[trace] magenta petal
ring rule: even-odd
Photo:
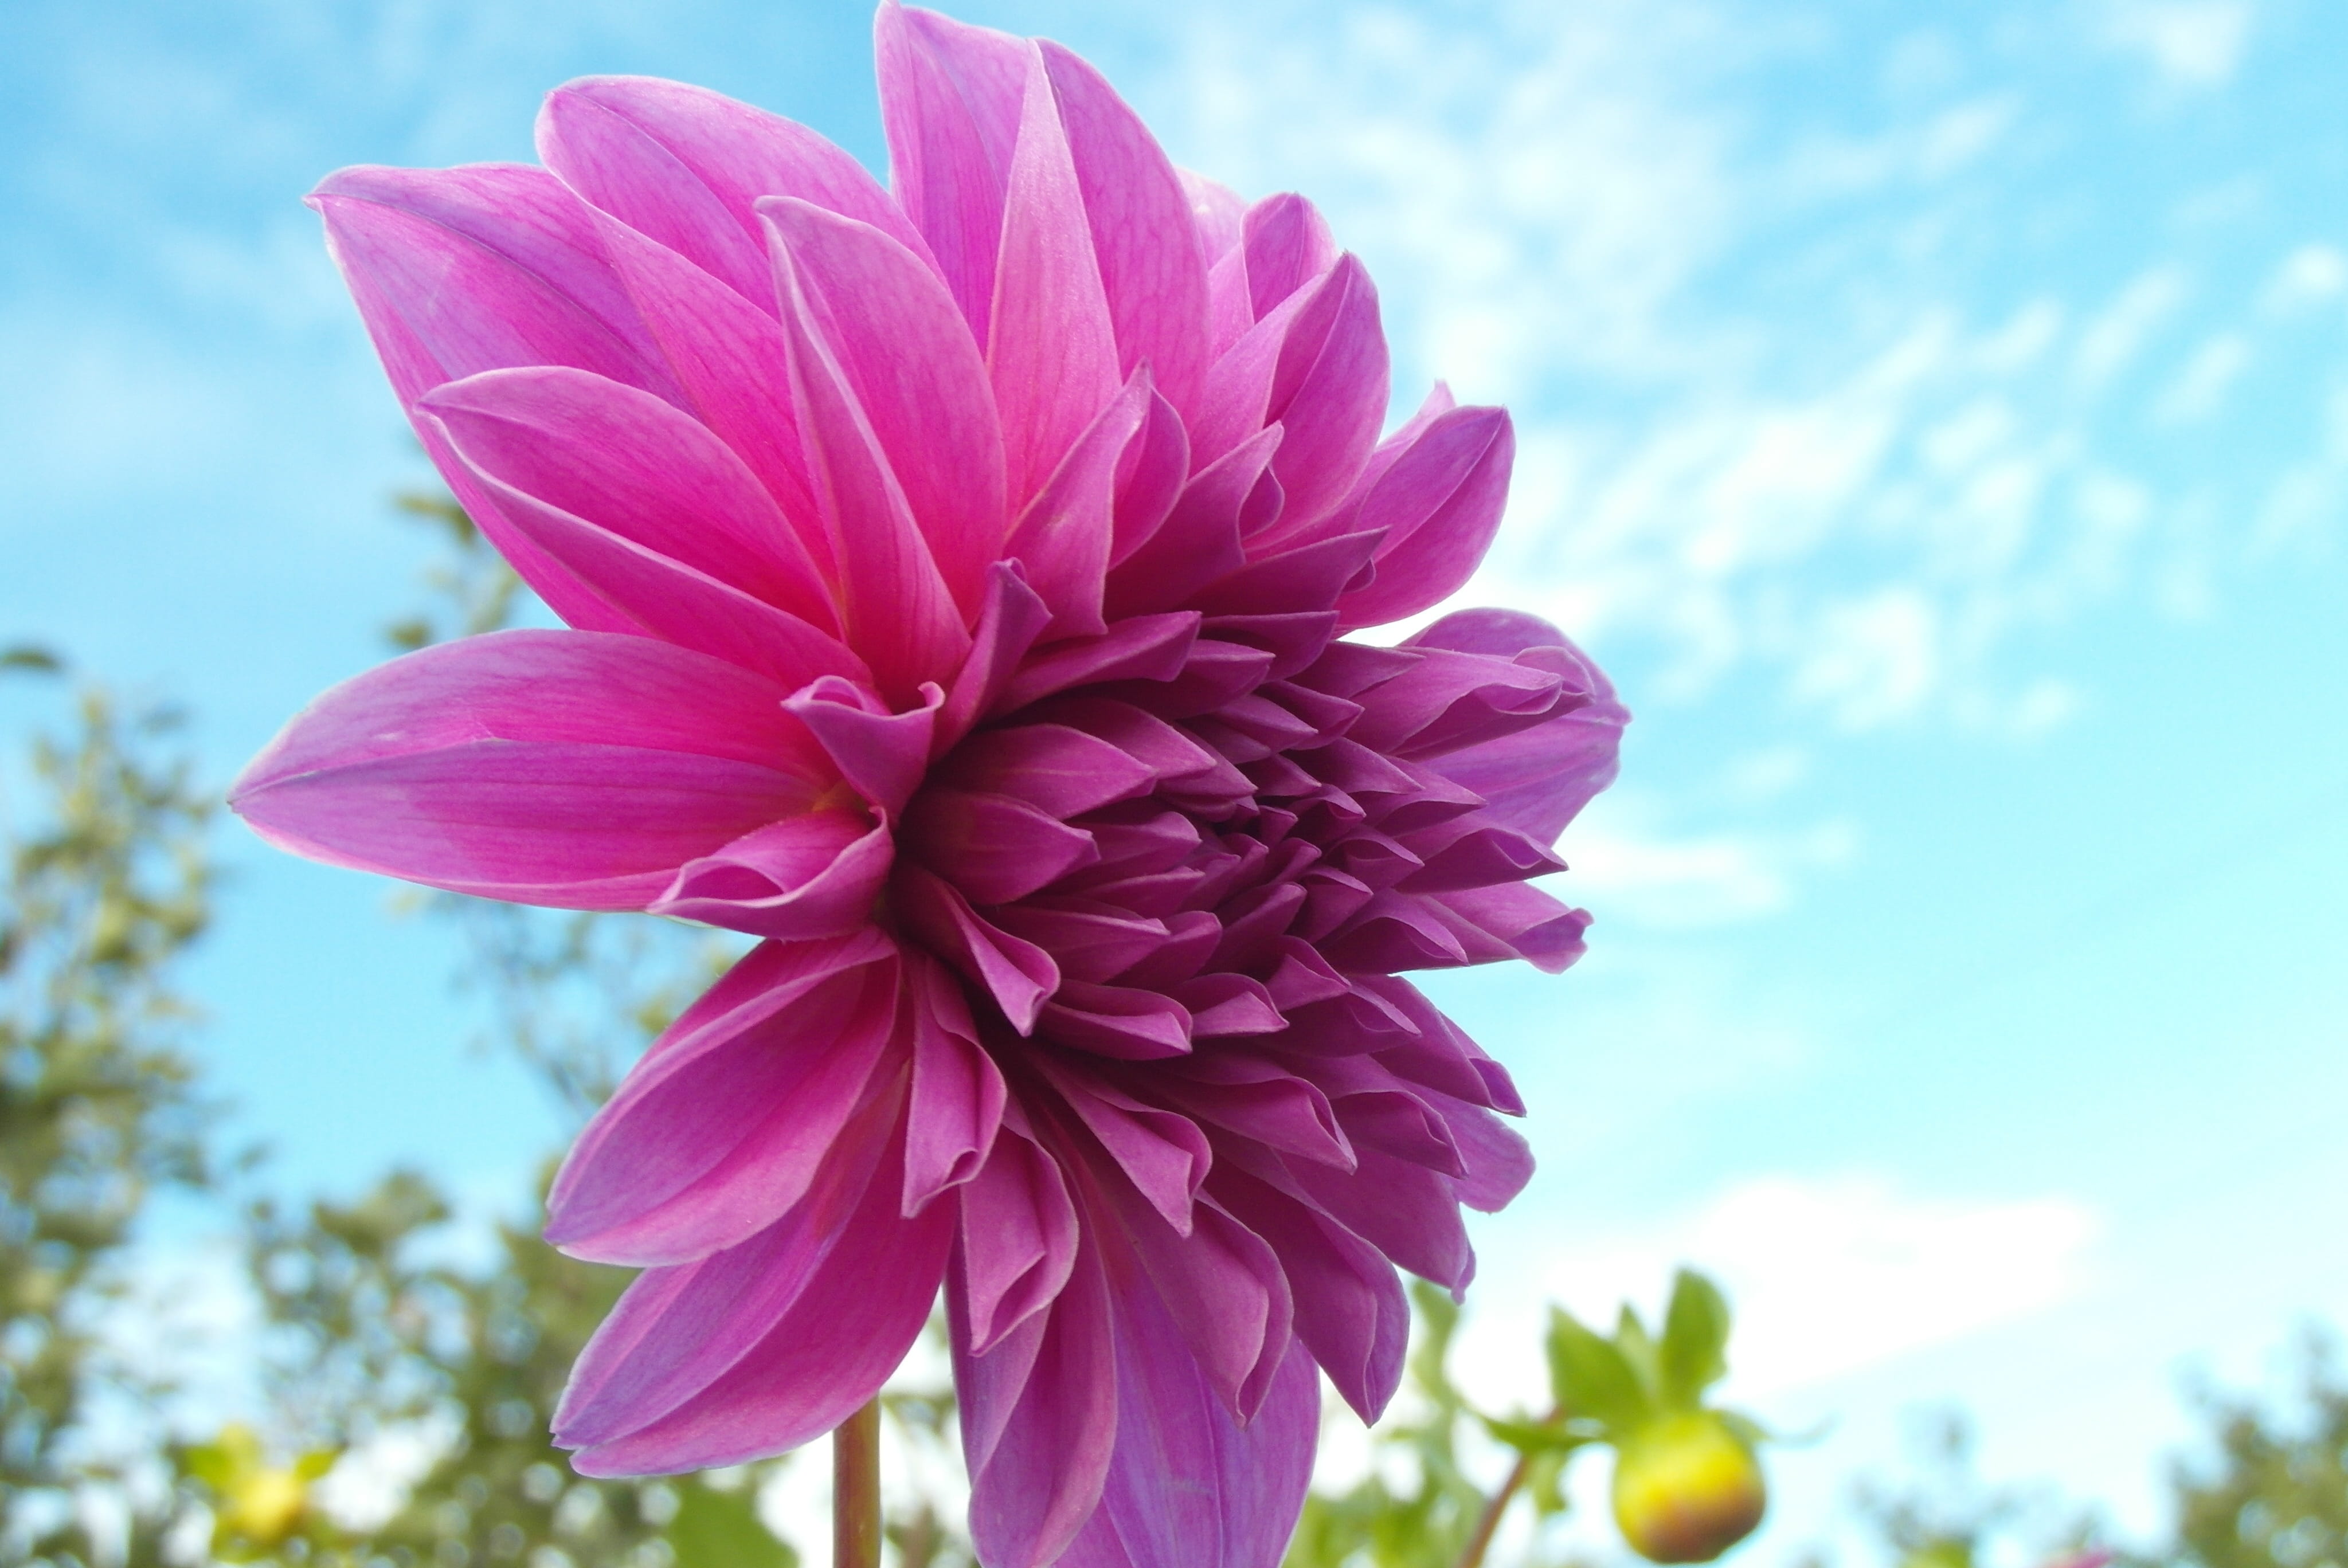
[[[781,711],[774,684],[720,661],[640,638],[518,630],[439,645],[385,664],[321,696],[252,764],[231,791],[231,804],[270,842],[335,864],[484,896],[584,908],[642,908],[667,885],[678,866],[767,823],[804,810],[827,785],[828,768]]]
[[[1076,1260],[1079,1222],[1057,1162],[1024,1131],[1007,1126],[974,1177],[960,1192],[960,1283],[967,1322],[965,1337],[973,1355],[985,1355],[1035,1314],[1047,1308],[1067,1283]]]
[[[779,971],[773,984],[780,996],[758,1013],[746,1007],[646,1059],[596,1116],[568,1155],[549,1202],[548,1239],[577,1256],[638,1266],[689,1261],[738,1245],[789,1211],[807,1192],[887,1050],[903,1050],[896,1031],[896,965],[868,965],[839,974]],[[800,952],[829,954],[829,944],[793,944]]]
[[[818,515],[790,383],[788,345],[775,316],[681,256],[615,219],[598,213],[595,222],[612,268],[634,302],[668,372],[681,389],[682,405],[709,426],[758,478],[793,525],[826,581],[836,581],[839,567]]]
[[[893,713],[868,688],[837,677],[826,677],[793,693],[783,705],[805,724],[840,770],[844,778],[880,812],[891,817],[901,812],[922,781],[942,696],[933,684],[924,684],[921,706]]]
[[[1090,835],[1033,804],[1004,795],[932,787],[923,792],[907,812],[901,833],[903,843],[927,864],[937,867],[975,904],[1005,904],[1037,891],[1070,871],[1097,861],[1098,853]]]
[[[434,389],[419,404],[439,420],[458,451],[478,473],[706,574],[827,630],[836,629],[836,611],[799,536],[741,459],[703,425],[649,394],[579,371],[549,366],[489,372]]]
[[[1499,524],[1513,464],[1515,435],[1505,410],[1472,407],[1457,409],[1437,417],[1364,496],[1344,527],[1382,529],[1385,537],[1376,558],[1377,578],[1339,603],[1341,625],[1348,629],[1395,621],[1440,601],[1464,586],[1480,562]]]
[[[1120,372],[1114,330],[1065,127],[1039,50],[1027,44],[1027,72],[1018,135],[1005,190],[1000,255],[989,325],[987,362],[1003,425],[1011,505],[1017,511],[1036,495],[1127,379]]]
[[[993,730],[973,737],[959,749],[942,776],[957,789],[1002,794],[1025,801],[1052,816],[1065,819],[1145,792],[1159,777],[1154,768],[1095,733],[1057,723],[1041,722]]]
[[[1107,630],[1102,612],[1104,584],[1115,532],[1115,484],[1122,457],[1140,430],[1153,397],[1145,365],[1089,426],[1019,517],[1003,549],[1024,565],[1035,589],[1055,613],[1045,638],[1097,635]]]
[[[1157,141],[1097,70],[1067,50],[1048,41],[1039,45],[1067,138],[1114,328],[1119,369],[1128,376],[1145,364],[1175,409],[1186,412],[1194,406],[1210,357],[1207,277],[1187,191]]]
[[[1113,567],[1131,558],[1162,526],[1183,489],[1189,472],[1189,438],[1180,414],[1155,390],[1141,430],[1126,450],[1117,473],[1110,563]]]
[[[1004,200],[1030,65],[1030,47],[1018,38],[884,0],[875,20],[876,61],[895,199],[923,236],[975,337],[987,339]]]
[[[1186,605],[1200,589],[1245,567],[1241,523],[1251,497],[1264,481],[1283,433],[1275,425],[1249,437],[1189,477],[1161,525],[1117,566],[1108,581],[1107,603],[1112,616],[1125,617]]]
[[[823,320],[823,333],[966,621],[977,618],[987,567],[1001,554],[1005,521],[1003,437],[984,364],[975,340],[932,265],[886,233],[803,201],[762,201],[758,210],[778,243],[788,250],[798,280]]]
[[[557,90],[548,102],[550,118],[562,106],[591,106],[633,130],[663,156],[648,157],[641,148],[622,144],[633,157],[599,159],[588,166],[576,149],[548,148],[541,120],[541,152],[549,164],[586,198],[731,282],[753,301],[770,305],[772,295],[756,203],[763,197],[797,198],[880,230],[918,252],[924,250],[917,234],[882,189],[853,157],[808,128],[701,87],[646,77],[582,77]],[[654,211],[676,197],[654,186],[680,175],[697,190],[689,199],[697,205],[704,190],[734,228],[739,245],[699,227],[662,233],[629,208],[642,202]]]
[[[837,1243],[837,1227],[861,1202],[881,1164],[892,1103],[884,1096],[867,1106],[841,1141],[839,1157],[826,1163],[804,1202],[777,1223],[742,1244],[694,1263],[650,1269],[634,1280],[582,1351],[555,1411],[552,1424],[559,1441],[574,1447],[613,1440],[672,1412],[722,1375],[761,1340],[798,1296]]]
[[[973,1181],[990,1156],[1005,1108],[1007,1091],[1000,1068],[978,1042],[976,1026],[959,986],[941,966],[917,952],[905,956],[910,1030],[913,1058],[908,1115],[902,1213],[914,1214],[948,1189]]]
[[[844,935],[867,926],[894,858],[887,828],[870,825],[860,814],[827,810],[813,811],[762,827],[685,867],[649,912],[778,939],[798,941]]]
[[[1375,1422],[1400,1385],[1409,1327],[1409,1307],[1391,1264],[1377,1250],[1314,1207],[1227,1165],[1218,1170],[1212,1188],[1236,1216],[1267,1241],[1278,1254],[1292,1291],[1294,1331],[1341,1395],[1365,1422]]]
[[[1060,1562],[1066,1568],[1277,1568],[1295,1526],[1311,1473],[1319,1422],[1318,1376],[1303,1347],[1292,1343],[1270,1377],[1261,1406],[1244,1427],[1231,1418],[1189,1354],[1166,1306],[1143,1286],[1120,1290],[1115,1300],[1116,1441],[1098,1508]]]
[[[1308,200],[1292,192],[1266,197],[1247,210],[1243,222],[1243,249],[1252,315],[1258,321],[1268,315],[1307,282],[1322,275],[1336,261],[1338,252],[1324,220]]]
[[[831,1430],[872,1397],[917,1337],[936,1296],[953,1233],[949,1213],[937,1205],[909,1220],[898,1214],[895,1183],[871,1180],[855,1212],[831,1223],[835,1243],[764,1339],[700,1393],[667,1415],[623,1437],[584,1449],[572,1461],[582,1474],[604,1476],[672,1472],[723,1465],[783,1451]]]
[[[830,634],[762,599],[609,529],[537,498],[474,465],[452,442],[446,426],[427,409],[419,424],[450,446],[456,459],[497,507],[513,531],[569,571],[620,620],[624,629],[721,659],[790,686],[832,672],[870,675],[864,661]]]
[[[871,664],[882,693],[896,703],[908,703],[922,682],[949,679],[971,646],[965,623],[850,382],[826,338],[817,309],[788,251],[778,248],[775,259],[798,421],[805,441],[811,487],[839,581],[846,641]]]
[[[1134,1099],[1073,1059],[1038,1058],[1038,1068],[1131,1184],[1178,1235],[1189,1235],[1196,1195],[1213,1163],[1207,1137],[1191,1119]]]
[[[965,976],[984,987],[1013,1028],[1023,1035],[1032,1030],[1040,1007],[1060,984],[1060,974],[1049,953],[983,920],[955,886],[918,866],[901,859],[891,884],[892,896],[910,927],[938,954],[953,963]]]
[[[1344,255],[1301,310],[1282,345],[1265,410],[1266,420],[1281,424],[1286,432],[1271,468],[1284,491],[1282,526],[1308,526],[1334,508],[1348,494],[1376,442],[1388,401],[1388,358],[1375,289],[1358,258]]]
[[[954,743],[960,741],[981,718],[994,712],[1018,671],[1020,662],[1049,621],[1051,611],[1027,583],[1018,562],[997,562],[990,570],[979,620],[973,630],[972,650],[952,682],[940,712],[932,744],[933,755],[942,754]]]
[[[948,1305],[955,1318],[955,1384],[962,1402],[963,1442],[972,1482],[970,1525],[978,1556],[990,1568],[1043,1568],[1056,1562],[1097,1505],[1119,1422],[1117,1368],[1109,1295],[1096,1248],[1081,1248],[1068,1280],[1050,1307],[983,1356],[968,1352],[967,1314],[951,1280]]]
[[[550,94],[536,124],[536,143],[543,164],[584,200],[663,245],[681,254],[754,302],[772,308],[763,250],[739,225],[713,191],[671,151],[624,116],[572,87]]]
[[[1146,1290],[1157,1296],[1186,1350],[1224,1411],[1241,1422],[1253,1419],[1291,1343],[1292,1307],[1289,1286],[1277,1256],[1261,1237],[1208,1197],[1196,1204],[1189,1234],[1178,1235],[1115,1172],[1103,1172],[1097,1184],[1119,1217],[1117,1246],[1110,1249],[1111,1271],[1121,1304]],[[1142,1277],[1121,1277],[1136,1265]]]

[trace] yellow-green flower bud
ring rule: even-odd
[[[217,1521],[221,1535],[263,1549],[273,1548],[290,1537],[301,1524],[308,1507],[308,1489],[305,1480],[293,1469],[260,1469],[248,1472],[229,1491]]]
[[[1640,1555],[1658,1563],[1708,1563],[1749,1534],[1762,1520],[1766,1502],[1765,1477],[1751,1446],[1711,1410],[1665,1414],[1642,1427],[1619,1442],[1612,1492],[1615,1517],[1625,1540]]]

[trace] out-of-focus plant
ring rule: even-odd
[[[1978,1472],[1976,1435],[1971,1419],[1953,1407],[1914,1411],[1907,1438],[1910,1473],[1897,1481],[1864,1477],[1851,1489],[1854,1511],[1885,1562],[1896,1568],[1978,1568],[1987,1561],[2041,1563],[2048,1568],[2100,1568],[2111,1556],[2092,1545],[2101,1528],[2093,1514],[2064,1501],[2051,1488],[1991,1485]]]
[[[194,1009],[176,986],[176,963],[210,920],[212,877],[204,842],[210,803],[196,788],[176,737],[178,715],[163,707],[123,709],[99,687],[83,688],[66,736],[35,738],[26,759],[33,798],[1,820],[6,886],[0,893],[0,1556],[140,1554],[154,1544],[138,1532],[129,1546],[94,1540],[88,1504],[93,1488],[110,1490],[119,1512],[129,1505],[121,1488],[135,1457],[93,1437],[94,1419],[108,1404],[132,1431],[161,1392],[152,1374],[113,1353],[99,1326],[130,1285],[121,1264],[140,1214],[159,1189],[201,1187],[210,1177],[203,1136],[207,1116],[183,1043]],[[0,651],[0,672],[57,673],[60,661],[37,649]]]
[[[1371,1434],[1375,1450],[1400,1461],[1391,1467],[1375,1462],[1355,1484],[1341,1493],[1310,1492],[1285,1561],[1285,1568],[1449,1568],[1474,1534],[1488,1502],[1484,1491],[1463,1467],[1459,1438],[1475,1424],[1476,1415],[1449,1376],[1448,1358],[1458,1325],[1458,1307],[1446,1292],[1416,1280],[1411,1284],[1415,1344],[1408,1363],[1405,1397]],[[1546,1497],[1561,1507],[1552,1487]]]
[[[254,1430],[238,1421],[225,1426],[213,1441],[189,1446],[180,1455],[186,1471],[208,1494],[213,1516],[212,1554],[227,1562],[245,1562],[262,1558],[280,1548],[312,1521],[312,1484],[331,1468],[337,1456],[330,1450],[314,1450],[283,1462],[273,1460]]]
[[[2333,1340],[2311,1329],[2299,1347],[2297,1399],[2281,1409],[2271,1409],[2249,1397],[2199,1387],[2190,1392],[2209,1425],[2209,1451],[2178,1460],[2169,1478],[2178,1518],[2178,1557],[2197,1568],[2348,1568],[2348,1378],[2343,1378]]]

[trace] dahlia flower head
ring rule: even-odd
[[[809,129],[702,89],[652,78],[591,77],[555,91],[537,125],[542,165],[341,170],[311,198],[403,405],[464,509],[568,629],[504,630],[414,651],[325,693],[254,761],[232,802],[265,839],[307,856],[481,897],[583,910],[649,910],[759,938],[650,1049],[572,1149],[551,1194],[547,1236],[571,1255],[643,1269],[580,1359],[552,1424],[588,1475],[668,1472],[778,1453],[829,1430],[873,1396],[945,1295],[977,1549],[984,1563],[1269,1568],[1297,1517],[1315,1445],[1321,1375],[1367,1420],[1396,1389],[1408,1318],[1396,1266],[1459,1291],[1474,1268],[1459,1208],[1498,1209],[1530,1174],[1509,1076],[1399,973],[1520,958],[1554,972],[1580,954],[1587,917],[1533,887],[1565,823],[1612,777],[1623,712],[1601,675],[1555,628],[1508,610],[1455,612],[1390,647],[1344,637],[1435,607],[1469,577],[1498,524],[1514,449],[1507,414],[1434,395],[1385,440],[1389,362],[1371,280],[1298,196],[1242,200],[1176,168],[1100,75],[1068,51],[884,3],[876,31],[891,187]]]

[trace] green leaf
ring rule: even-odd
[[[699,1484],[679,1486],[677,1510],[664,1533],[675,1555],[675,1568],[798,1568],[798,1556],[791,1547],[776,1537],[759,1519],[748,1492],[725,1492]]]
[[[1529,1456],[1569,1453],[1595,1440],[1587,1431],[1578,1430],[1564,1420],[1534,1421],[1488,1417],[1478,1417],[1487,1430],[1497,1440],[1520,1453]]]
[[[1566,1512],[1570,1503],[1560,1483],[1569,1453],[1560,1450],[1530,1457],[1526,1472],[1525,1488],[1533,1503],[1538,1517],[1545,1521]]]
[[[1658,1354],[1660,1392],[1665,1408],[1692,1409],[1700,1407],[1702,1392],[1726,1372],[1725,1348],[1732,1319],[1725,1299],[1709,1279],[1693,1270],[1683,1269],[1677,1274]]]
[[[1619,1312],[1614,1339],[1651,1401],[1659,1401],[1663,1384],[1658,1345],[1634,1308],[1625,1302]]]
[[[1560,1416],[1589,1416],[1619,1436],[1642,1425],[1652,1414],[1653,1403],[1631,1364],[1616,1344],[1594,1333],[1562,1309],[1553,1307],[1547,1347],[1553,1392]]]

